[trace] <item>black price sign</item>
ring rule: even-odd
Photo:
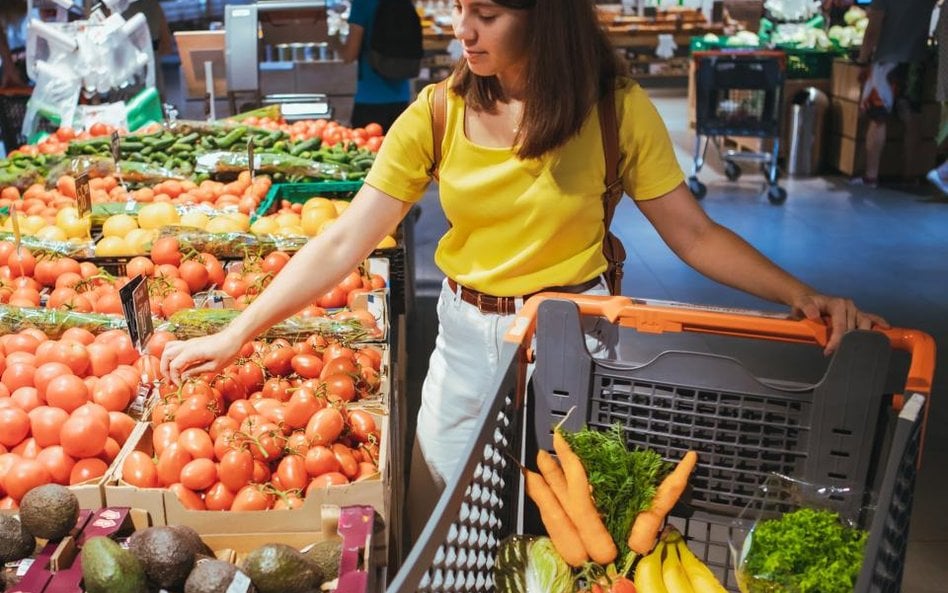
[[[253,181],[255,172],[254,153],[254,143],[252,137],[248,139],[247,147],[248,161],[248,165],[251,181]]]
[[[142,275],[138,275],[119,290],[119,294],[129,333],[133,343],[140,353],[144,353],[146,345],[154,332],[146,278]]]
[[[111,152],[113,159],[117,165],[120,159],[121,151],[120,143],[120,139],[118,131],[113,131],[111,135],[111,139],[110,144]]]
[[[76,185],[77,206],[78,216],[81,218],[91,213],[92,209],[92,202],[91,191],[89,183],[89,173],[86,171],[77,176],[75,181]]]

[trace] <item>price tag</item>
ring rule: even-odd
[[[247,144],[248,164],[251,182],[253,182],[255,175],[254,149],[254,145],[253,138],[249,137]]]
[[[111,135],[110,143],[111,153],[117,167],[121,155],[120,138],[118,131],[113,131]]]
[[[76,177],[75,183],[76,183],[77,208],[80,219],[92,213],[92,204],[91,189],[89,183],[89,173],[86,171]]]
[[[133,343],[140,353],[144,353],[148,341],[154,332],[148,293],[147,281],[143,275],[138,275],[119,290],[119,294],[129,333]]]
[[[11,222],[13,230],[14,236],[15,248],[18,252],[20,247],[22,238],[20,229],[18,219],[17,209],[11,205],[10,210]]]
[[[251,580],[246,574],[239,570],[235,574],[225,593],[246,593],[251,590]]]

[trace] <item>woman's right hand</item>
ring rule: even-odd
[[[215,334],[183,341],[171,341],[166,344],[162,355],[160,368],[162,376],[169,378],[177,385],[191,376],[220,369],[237,357],[242,345],[240,341],[227,336],[225,332]]]

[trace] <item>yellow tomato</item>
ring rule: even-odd
[[[100,256],[107,257],[111,256],[130,255],[131,251],[123,238],[112,236],[108,236],[103,238],[95,245],[95,250],[96,256]]]
[[[67,206],[57,211],[56,216],[56,224],[62,228],[65,228],[63,223],[78,219],[77,207]]]
[[[237,222],[226,216],[219,216],[210,220],[205,228],[206,231],[212,233],[226,233],[239,232],[242,230]]]
[[[333,200],[332,203],[336,212],[337,216],[342,214],[349,206],[351,202],[344,200]]]
[[[381,249],[392,248],[397,246],[397,242],[391,235],[387,235],[377,246],[377,249]]]
[[[281,227],[293,226],[297,226],[301,225],[301,218],[298,214],[290,212],[286,212],[275,215],[275,222]]]
[[[134,229],[125,236],[124,240],[128,248],[130,253],[139,254],[143,254],[149,252],[149,246],[157,234],[157,230],[138,229]]]
[[[43,240],[54,241],[66,241],[68,238],[65,232],[60,227],[53,225],[47,225],[38,230],[35,234],[36,237]]]
[[[32,215],[19,218],[19,223],[20,229],[23,234],[35,235],[39,230],[47,225],[47,221],[42,216],[36,215]]]
[[[279,236],[290,237],[301,237],[305,236],[303,229],[298,225],[288,225],[286,226],[279,227],[275,234]]]
[[[78,218],[77,216],[69,217],[64,217],[61,221],[57,214],[57,226],[62,229],[68,238],[84,239],[91,237],[91,220],[89,216]]]
[[[241,232],[245,232],[249,230],[250,226],[250,219],[249,215],[237,212],[233,212],[224,214],[223,217],[227,218],[235,222],[239,228]]]
[[[103,236],[110,237],[126,237],[132,230],[140,228],[134,217],[128,214],[117,214],[108,217],[103,224],[102,228]]]
[[[335,209],[331,200],[323,197],[312,197],[303,204],[302,212],[306,212],[312,209],[329,208]]]
[[[273,217],[266,216],[260,218],[253,223],[250,228],[251,232],[257,235],[269,235],[274,234],[279,230],[279,226]]]
[[[209,221],[208,215],[198,210],[189,210],[180,216],[180,224],[184,226],[194,227],[200,229],[204,229]]]
[[[141,228],[146,229],[157,229],[163,226],[172,226],[180,223],[180,216],[174,206],[168,202],[154,202],[142,206],[138,213],[138,223]]]
[[[319,209],[312,209],[303,213],[300,224],[307,236],[313,236],[319,233],[324,224],[335,220],[335,209],[330,212],[323,208]]]

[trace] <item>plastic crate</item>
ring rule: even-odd
[[[524,507],[517,461],[531,466],[538,446],[551,450],[551,429],[572,409],[563,426],[574,431],[585,425],[602,430],[619,422],[631,446],[647,446],[676,461],[689,448],[698,451],[699,462],[691,481],[690,515],[669,518],[686,537],[690,548],[713,570],[729,590],[738,591],[727,541],[735,518],[748,503],[759,499],[760,478],[774,470],[818,483],[854,486],[849,496],[837,500],[840,510],[872,503],[876,510],[863,526],[871,532],[855,593],[900,590],[920,439],[934,367],[934,341],[924,333],[897,329],[848,333],[827,367],[826,377],[812,385],[756,378],[737,360],[705,351],[668,351],[643,364],[592,358],[586,349],[578,313],[599,315],[645,334],[685,332],[720,334],[756,344],[760,340],[825,344],[826,328],[813,323],[694,309],[643,305],[622,297],[554,296],[568,300],[545,300],[543,295],[528,302],[512,324],[504,345],[493,398],[483,407],[475,436],[413,549],[388,589],[389,593],[416,591],[492,591],[492,570],[499,543],[511,533],[540,533],[531,507]],[[891,349],[906,349],[912,354],[904,399],[884,393]],[[524,345],[531,343],[536,326],[536,364],[528,407],[521,406]],[[521,443],[521,429],[525,424],[528,432]]]
[[[773,138],[779,135],[780,119],[783,97],[785,53],[773,51],[735,52],[723,51],[710,51],[693,53],[695,64],[696,130],[699,135],[710,136],[733,136]]]
[[[303,183],[278,183],[272,185],[254,215],[254,219],[275,212],[283,199],[295,203],[304,203],[312,197],[320,196],[337,199],[350,199],[362,186],[364,181],[334,181]]]
[[[0,92],[0,135],[7,153],[19,147],[25,143],[26,139],[22,134],[22,126],[31,93],[31,89],[5,89]]]

